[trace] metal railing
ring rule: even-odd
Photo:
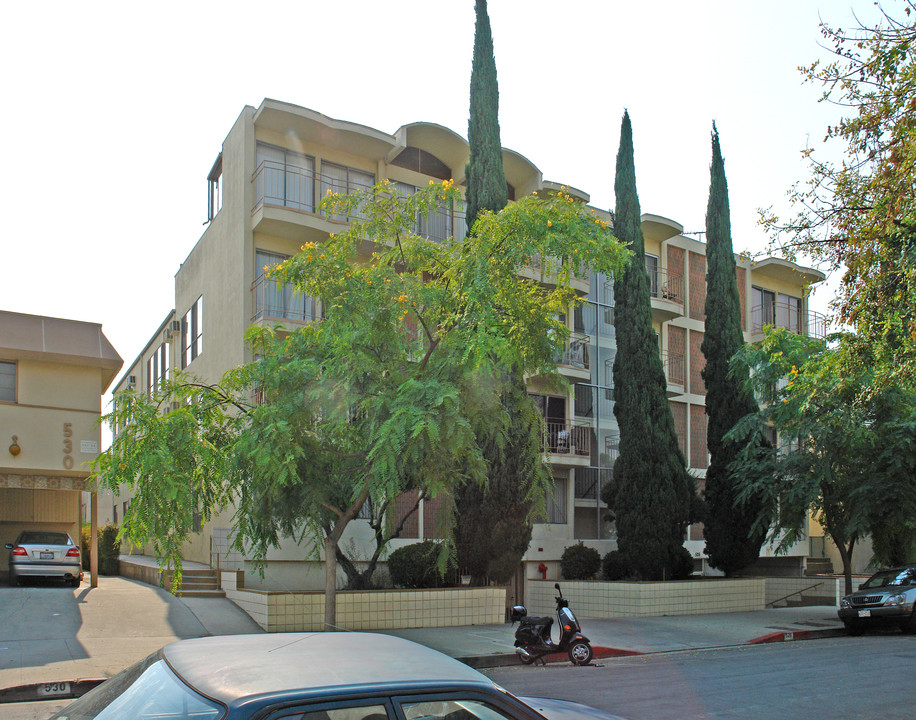
[[[590,338],[588,335],[580,333],[571,333],[566,342],[566,346],[557,359],[557,363],[565,366],[583,369],[590,369],[589,348]]]
[[[552,455],[579,456],[590,457],[591,445],[591,427],[586,425],[580,425],[569,422],[546,421],[546,427],[545,446]]]
[[[647,269],[650,285],[650,296],[653,298],[659,298],[683,304],[685,298],[684,287],[684,279],[683,275],[659,269],[653,271]]]
[[[751,333],[757,333],[762,332],[765,326],[770,326],[781,329],[786,329],[793,333],[816,339],[822,339],[826,337],[826,317],[822,314],[817,312],[804,310],[797,306],[787,303],[773,303],[754,306],[751,311]]]
[[[252,283],[253,306],[254,310],[252,321],[256,321],[266,317],[307,322],[315,321],[320,319],[317,300],[308,296],[296,293],[291,285],[281,285],[262,274]]]
[[[601,492],[603,487],[611,482],[613,470],[609,468],[589,467],[587,468],[575,468],[575,498],[579,499],[596,500],[601,498]]]
[[[665,351],[660,352],[666,378],[670,385],[678,385],[683,386],[686,382],[686,359],[684,354]]]

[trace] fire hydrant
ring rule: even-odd
[[[543,581],[547,579],[546,575],[547,573],[548,567],[545,563],[540,563],[538,567],[538,571],[541,573]]]

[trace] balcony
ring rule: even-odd
[[[611,483],[613,476],[613,469],[609,468],[589,467],[577,468],[575,471],[575,494],[574,496],[576,500],[600,500],[602,488]]]
[[[301,325],[320,319],[317,299],[296,293],[290,285],[280,285],[276,281],[268,279],[262,273],[252,285],[253,314],[251,322],[256,323],[262,322],[266,323],[276,321],[292,325]]]
[[[667,393],[669,397],[684,394],[686,387],[686,359],[684,354],[675,353],[671,353],[667,351],[661,351],[661,357],[665,374],[667,387]]]
[[[674,273],[659,269],[647,269],[649,277],[651,305],[654,319],[660,322],[664,322],[673,318],[684,315],[685,292],[683,275]]]
[[[759,340],[765,327],[770,326],[780,329],[786,329],[795,334],[804,335],[813,339],[824,339],[826,335],[827,318],[823,314],[812,311],[805,311],[794,304],[784,303],[772,303],[753,307],[751,311],[751,330],[752,340]]]
[[[591,340],[588,335],[580,333],[571,333],[566,342],[565,349],[557,356],[556,361],[562,371],[581,379],[590,379],[590,364],[589,345]]]
[[[522,269],[519,275],[547,284],[556,284],[557,271],[560,263],[558,258],[533,254],[527,266]],[[581,264],[579,268],[570,275],[570,287],[585,294],[589,291],[589,273],[585,265]]]
[[[587,461],[591,454],[591,442],[592,428],[588,425],[581,425],[566,421],[550,421],[546,421],[545,449],[549,451],[554,461],[563,458],[580,458]]]

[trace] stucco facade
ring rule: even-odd
[[[0,311],[0,432],[0,544],[13,543],[21,530],[37,527],[67,532],[79,543],[82,496],[92,489],[88,482],[90,462],[99,454],[101,441],[99,421],[102,395],[110,385],[123,363],[97,324]],[[7,573],[8,559],[5,553],[0,561],[0,572]]]
[[[345,192],[385,178],[411,188],[450,178],[461,187],[468,155],[468,142],[451,130],[431,123],[409,123],[392,134],[323,116],[309,109],[267,99],[257,108],[245,106],[229,132],[208,177],[210,198],[208,226],[175,275],[175,305],[115,388],[148,391],[163,363],[152,359],[167,357],[169,368],[182,368],[211,382],[252,357],[242,338],[250,324],[298,326],[321,317],[318,303],[293,296],[263,279],[263,267],[296,253],[305,241],[320,242],[341,228],[344,222],[320,216],[314,210],[327,189]],[[617,453],[617,432],[613,412],[613,287],[606,277],[597,276],[573,281],[584,303],[566,314],[571,338],[559,368],[570,384],[567,390],[555,391],[531,381],[529,391],[544,413],[557,489],[548,502],[549,522],[537,524],[526,559],[526,577],[537,577],[542,562],[554,571],[564,548],[580,539],[606,553],[615,547],[613,526],[607,522],[599,491]],[[653,311],[669,378],[669,393],[686,456],[692,459],[692,471],[701,479],[705,469],[705,421],[698,341],[702,337],[705,258],[703,244],[684,235],[679,224],[661,216],[643,215],[647,252],[655,256]],[[312,550],[289,542],[270,554],[265,580],[250,574],[247,586],[303,590],[322,587],[322,572],[303,573],[302,561],[316,557]],[[245,560],[227,550],[232,515],[228,512],[205,527],[186,552],[189,559],[223,566],[246,566]],[[504,165],[511,198],[559,189],[561,184],[544,180],[539,169],[522,155],[504,149]],[[430,238],[466,233],[461,208],[447,208],[428,224]],[[804,300],[803,286],[824,276],[790,264],[795,276],[773,278],[773,288]],[[427,503],[393,547],[430,534],[437,503]],[[741,260],[742,297],[750,298],[758,284],[772,285],[761,268]],[[369,528],[363,521],[354,521],[343,544],[369,542]],[[588,194],[563,184],[564,189],[588,204]],[[127,498],[113,498],[112,515],[122,510]],[[690,546],[698,562],[702,559],[701,540]],[[550,283],[533,262],[531,277]],[[747,328],[752,328],[751,306],[745,305]],[[610,220],[608,212],[594,207],[598,218]]]

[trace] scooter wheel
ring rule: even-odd
[[[530,654],[527,657],[519,654],[519,659],[523,664],[530,665],[536,661],[537,656]]]
[[[568,655],[571,662],[576,665],[583,666],[589,664],[593,656],[593,652],[589,643],[582,641],[577,641],[569,646]]]

